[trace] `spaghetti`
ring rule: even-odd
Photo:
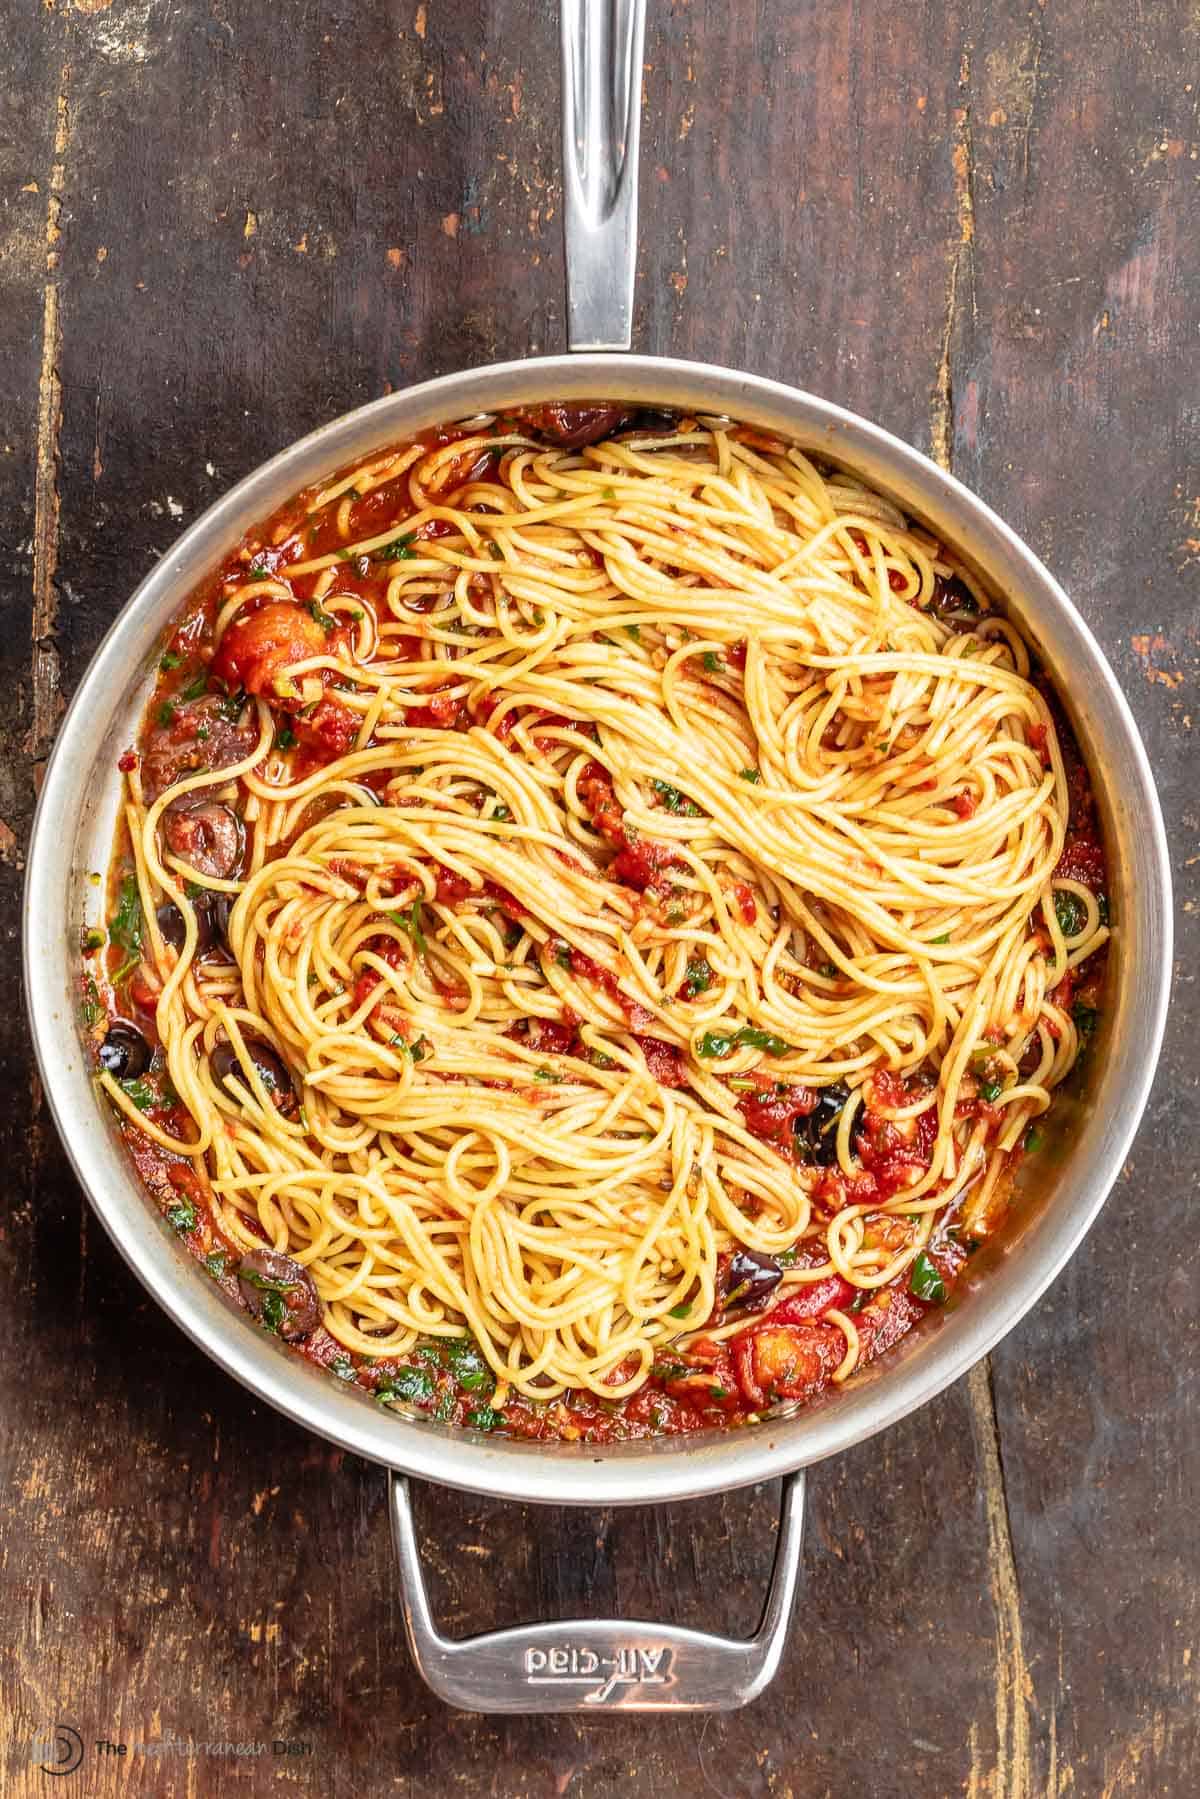
[[[128,772],[127,830],[104,969],[111,1014],[146,1035],[149,1061],[100,1050],[101,1075],[152,1186],[186,1208],[184,1234],[268,1326],[325,1346],[318,1358],[419,1410],[537,1434],[592,1434],[585,1420],[626,1417],[651,1430],[740,1418],[843,1380],[947,1290],[966,1251],[998,1223],[1015,1161],[1079,1052],[1081,968],[1106,942],[1103,872],[1085,789],[1023,637],[930,537],[879,496],[785,443],[724,421],[579,418],[560,410],[460,425],[375,457],[289,507],[201,593],[166,649],[155,704]],[[466,1344],[476,1383],[454,1385]]]

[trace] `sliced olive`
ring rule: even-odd
[[[625,424],[631,416],[629,410],[620,404],[551,402],[544,405],[518,409],[516,417],[551,444],[566,449],[578,448],[593,444],[610,435]]]
[[[934,593],[927,609],[929,613],[944,623],[970,623],[979,617],[981,609],[978,602],[963,580],[957,576],[944,577],[935,575]]]
[[[124,1020],[117,1020],[111,1025],[99,1051],[100,1065],[117,1080],[135,1079],[146,1072],[152,1059],[151,1045],[141,1031],[133,1024]]]
[[[783,1277],[781,1268],[775,1257],[740,1246],[730,1257],[725,1273],[723,1304],[725,1309],[737,1308],[752,1311],[761,1310]]]
[[[163,828],[167,843],[175,855],[202,875],[214,879],[231,879],[242,864],[245,840],[242,821],[231,808],[219,802],[210,801],[192,805],[182,804],[178,809],[168,808],[163,820]]]
[[[842,1083],[835,1083],[819,1090],[817,1104],[812,1112],[795,1120],[794,1127],[796,1146],[804,1158],[821,1166],[831,1166],[836,1160],[837,1123],[842,1110],[849,1098],[849,1089]]]
[[[676,411],[646,407],[636,410],[627,429],[642,435],[649,433],[666,435],[676,431],[681,415]]]
[[[283,1117],[294,1121],[299,1115],[299,1103],[290,1074],[284,1061],[274,1049],[262,1039],[248,1036],[243,1039],[250,1060],[273,1104]],[[245,1076],[231,1042],[223,1041],[213,1049],[210,1060],[214,1076],[223,1085],[228,1086],[230,1076],[246,1087]]]
[[[216,947],[222,947],[227,940],[229,917],[232,909],[233,895],[204,891],[193,902],[197,925],[197,956],[204,956]],[[157,908],[156,919],[165,942],[178,949],[182,948],[185,938],[185,930],[182,912],[175,904],[169,902]]]
[[[315,1285],[309,1272],[292,1258],[277,1251],[263,1249],[247,1252],[237,1267],[239,1288],[251,1313],[282,1338],[289,1341],[309,1335],[320,1322],[320,1304]]]

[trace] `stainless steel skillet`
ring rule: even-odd
[[[576,354],[475,369],[393,394],[313,433],[249,476],[190,528],[135,593],[100,647],[65,718],[46,776],[29,854],[23,939],[33,1036],[50,1105],[82,1185],[122,1253],[156,1298],[208,1354],[259,1396],[319,1434],[388,1468],[409,1640],[424,1677],[449,1702],[483,1711],[720,1708],[745,1704],[771,1678],[783,1648],[798,1568],[804,1468],[882,1430],[951,1384],[1020,1320],[1079,1244],[1119,1172],[1148,1094],[1165,1017],[1171,958],[1170,869],[1152,775],[1127,706],[1090,630],[1048,571],[988,508],[925,458],[871,424],[808,394],[737,371],[630,355],[643,0],[563,0],[565,185],[571,345]],[[974,1261],[960,1302],[823,1404],[737,1433],[598,1447],[501,1441],[397,1417],[292,1356],[230,1307],[175,1241],[146,1199],[93,1087],[76,1022],[79,926],[97,905],[88,872],[106,866],[118,800],[115,759],[133,735],[165,630],[191,590],[256,521],[332,469],[437,422],[515,405],[570,399],[625,401],[732,415],[850,468],[955,547],[1029,634],[1062,694],[1097,786],[1110,865],[1114,943],[1102,1031],[1084,1089],[1055,1106],[1044,1152],[1030,1160],[1004,1241]],[[407,1475],[501,1497],[602,1507],[699,1496],[784,1475],[783,1513],[774,1576],[760,1631],[744,1644],[656,1624],[598,1620],[533,1625],[453,1644],[437,1631],[426,1602],[407,1494]]]

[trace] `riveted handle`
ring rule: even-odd
[[[423,1679],[442,1700],[462,1709],[487,1713],[732,1710],[757,1698],[775,1674],[783,1651],[797,1584],[803,1520],[804,1476],[798,1473],[785,1479],[776,1553],[761,1623],[752,1638],[732,1639],[683,1628],[636,1620],[578,1619],[525,1625],[455,1641],[440,1634],[430,1611],[414,1527],[407,1479],[393,1472],[390,1490],[393,1535],[399,1562],[405,1626],[411,1652]]]
[[[571,350],[629,350],[631,342],[637,234],[637,196],[645,0],[561,0],[564,219],[568,297],[568,342]]]

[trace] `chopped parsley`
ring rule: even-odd
[[[565,1077],[562,1073],[554,1071],[544,1066],[540,1066],[535,1070],[534,1079],[540,1082],[558,1084],[563,1082]]]
[[[419,1404],[427,1402],[432,1398],[435,1390],[435,1381],[428,1368],[402,1368],[381,1380],[375,1389],[375,1398],[381,1401],[400,1400],[410,1403]]]
[[[946,1299],[947,1291],[944,1281],[937,1267],[923,1250],[917,1256],[912,1265],[910,1280],[910,1291],[918,1298],[931,1303],[942,1304]]]
[[[468,1336],[461,1338],[451,1339],[446,1353],[449,1367],[459,1387],[467,1391],[475,1391],[487,1384],[490,1377],[487,1365],[474,1339]]]
[[[495,1428],[503,1422],[503,1414],[496,1411],[488,1404],[468,1412],[466,1422],[469,1427],[484,1432],[489,1432]]]
[[[931,940],[931,944],[937,946],[948,945],[951,939],[948,931]]]
[[[1098,1024],[1099,1014],[1097,1009],[1082,1002],[1076,1002],[1072,1009],[1072,1017],[1079,1035],[1084,1038],[1090,1037],[1094,1032]]]
[[[221,700],[218,709],[222,717],[234,723],[238,718],[246,703],[247,697],[244,690],[240,689]]]
[[[192,701],[202,696],[207,688],[207,672],[203,670],[182,690],[182,698],[186,701]]]
[[[141,901],[136,877],[130,873],[123,878],[119,891],[117,910],[109,922],[108,931],[109,941],[124,951],[127,959],[122,967],[113,977],[116,984],[140,961],[142,942],[143,918]]]
[[[683,987],[685,993],[689,999],[693,999],[710,988],[714,978],[712,969],[705,957],[689,960],[686,966]]]
[[[250,577],[254,579],[266,579],[271,578],[271,570],[263,564],[259,563],[255,563],[250,565],[247,572]]]
[[[700,816],[700,809],[676,788],[667,782],[657,779],[652,779],[650,784],[653,791],[665,809],[678,816],[696,817]]]
[[[281,1291],[272,1288],[264,1291],[260,1315],[264,1327],[274,1333],[278,1332],[286,1317],[286,1305]]]
[[[160,656],[159,667],[162,672],[170,672],[178,668],[185,659],[183,653],[169,648]]]
[[[1083,908],[1077,896],[1068,891],[1058,891],[1054,897],[1054,910],[1057,922],[1064,937],[1071,938],[1078,935],[1083,923]]]
[[[287,750],[294,746],[296,741],[295,733],[290,727],[285,725],[277,730],[275,739],[276,747],[281,750]]]
[[[197,1220],[196,1208],[190,1201],[181,1199],[171,1206],[166,1213],[167,1222],[181,1235],[189,1234],[195,1228]]]
[[[698,1053],[701,1058],[724,1058],[741,1046],[759,1049],[772,1056],[779,1057],[791,1053],[791,1046],[777,1035],[758,1027],[744,1025],[731,1033],[705,1032],[701,1040]]]
[[[399,536],[391,542],[371,552],[371,560],[388,561],[411,559],[416,555],[411,546],[415,538],[415,533],[407,533]]]
[[[309,606],[310,613],[315,622],[320,626],[327,636],[337,628],[337,621],[334,616],[321,607],[320,602],[314,599]]]
[[[636,642],[640,642],[640,625],[636,623],[625,624],[624,629],[628,636]]]
[[[421,924],[422,901],[418,898],[414,900],[408,912],[393,910],[388,911],[386,916],[408,934],[418,951],[423,954],[427,948]]]
[[[211,1277],[218,1280],[226,1274],[227,1262],[226,1251],[217,1250],[209,1253],[203,1259],[204,1266]]]
[[[985,1102],[994,1103],[1001,1095],[1003,1091],[1003,1082],[996,1080],[990,1080],[981,1086],[980,1093]]]
[[[176,714],[176,709],[173,703],[165,700],[158,708],[156,714],[157,723],[163,727],[167,727],[174,721]]]
[[[761,774],[759,768],[750,766],[740,770],[740,778],[752,784],[758,784],[761,780]]]
[[[140,1077],[119,1080],[119,1086],[139,1111],[148,1111],[156,1102],[156,1094]]]
[[[724,661],[717,651],[708,650],[703,653],[702,660],[704,668],[709,674],[721,674],[724,670]]]

